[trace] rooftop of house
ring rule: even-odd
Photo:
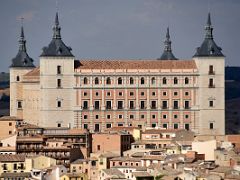
[[[80,59],[79,62],[75,61],[75,64],[79,64],[74,67],[78,67],[76,69],[198,69],[194,60],[139,60],[126,60],[128,59],[122,60],[118,60],[112,59],[108,60],[100,59],[91,59],[87,60],[83,59]]]
[[[14,116],[2,116],[4,117],[0,117],[0,121],[21,121],[23,120]]]
[[[132,172],[133,176],[138,177],[152,177],[154,176],[149,173],[144,171],[142,172],[133,172],[133,174]]]
[[[112,168],[114,169],[103,169],[102,171],[108,175],[109,176],[114,176],[120,178],[125,178],[125,176],[120,170],[116,169]]]
[[[24,162],[26,157],[25,155],[18,154],[12,155],[14,154],[3,154],[5,155],[1,154],[0,155],[0,162],[4,163],[6,162],[10,163],[11,162]]]
[[[134,158],[126,156],[122,157],[119,157],[113,158],[109,161],[133,161],[137,162],[141,161],[141,158]]]

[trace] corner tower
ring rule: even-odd
[[[17,54],[15,58],[12,59],[12,63],[10,67],[10,116],[15,116],[22,119],[23,117],[23,109],[24,105],[22,81],[23,75],[35,68],[34,64],[33,63],[33,59],[28,55],[26,46],[26,42],[24,34],[24,29],[22,25],[19,41],[19,49]]]
[[[169,26],[167,29],[166,38],[164,42],[164,51],[160,58],[157,60],[177,60],[177,58],[173,55],[171,45],[171,43],[169,31]]]
[[[199,128],[199,134],[220,135],[225,135],[225,82],[224,84],[225,78],[225,58],[221,51],[222,50],[215,42],[213,38],[213,30],[210,13],[208,15],[207,22],[205,28],[205,38],[203,42],[200,47],[198,47],[196,52],[193,58],[195,61],[198,68],[199,74],[199,94],[198,98],[199,110],[199,120],[198,124]]]
[[[48,127],[71,127],[73,124],[73,113],[74,99],[73,95],[74,77],[74,57],[71,52],[71,48],[65,45],[66,44],[62,41],[61,32],[61,28],[59,24],[58,13],[56,13],[55,19],[55,23],[53,29],[53,36],[51,41],[48,46],[43,48],[43,52],[40,56],[40,68],[41,108],[41,117],[40,122],[41,126]]]

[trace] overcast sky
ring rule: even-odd
[[[62,30],[62,38],[66,45],[71,46],[76,59],[86,58],[109,59],[155,59],[161,57],[167,27],[169,25],[174,55],[180,59],[191,59],[195,52],[196,47],[200,46],[204,38],[204,27],[206,23],[208,10],[211,10],[214,37],[216,44],[221,47],[226,58],[226,65],[233,66],[240,66],[239,60],[240,42],[240,0],[58,0],[58,7],[60,23]],[[18,49],[18,40],[21,26],[20,17],[24,17],[24,27],[27,44],[28,55],[35,60],[35,64],[39,65],[39,56],[42,51],[42,47],[47,46],[52,38],[52,30],[56,8],[56,0],[2,0],[0,6],[0,71],[7,71],[12,58],[16,56]]]

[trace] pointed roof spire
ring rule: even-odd
[[[26,42],[24,34],[24,29],[22,24],[21,28],[20,37],[18,43],[19,41],[19,49],[18,53],[15,58],[12,59],[12,65],[9,67],[35,67],[33,63],[33,59],[28,56],[26,46]]]
[[[210,11],[208,14],[207,23],[205,27],[206,35],[205,33],[205,38],[208,39],[213,39],[213,35],[212,31],[213,33],[213,28],[211,24],[211,20]]]
[[[26,41],[24,35],[24,29],[22,25],[21,28],[20,38],[18,42],[19,42],[19,51],[23,51],[26,52]]]
[[[198,57],[215,56],[224,56],[221,51],[222,50],[221,47],[218,47],[213,39],[213,29],[211,21],[211,17],[210,12],[208,13],[207,22],[205,28],[205,38],[203,42],[200,47],[197,48],[197,52],[195,53],[194,57]]]
[[[61,30],[61,27],[59,25],[58,12],[56,12],[55,19],[55,24],[53,28],[54,33],[53,34],[53,39],[61,39],[61,32],[60,34]]]
[[[171,47],[171,42],[170,38],[169,27],[167,27],[166,40],[165,38],[164,45],[164,51],[162,55],[159,59],[160,60],[177,60],[177,58],[173,55]]]
[[[52,40],[48,46],[43,48],[43,52],[42,52],[41,56],[58,56],[73,57],[72,53],[71,52],[71,47],[66,46],[62,40],[61,35],[61,27],[59,25],[59,21],[58,12],[56,12],[54,25],[53,30],[53,36]]]

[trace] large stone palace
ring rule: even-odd
[[[224,56],[221,51],[221,48],[217,46],[213,38],[213,28],[211,22],[210,14],[208,14],[207,23],[205,27],[205,37],[201,46],[197,48],[196,52],[192,58],[188,60],[177,59],[172,53],[169,29],[167,29],[166,38],[164,42],[164,50],[162,56],[158,59],[134,60],[76,59],[71,52],[71,48],[64,43],[61,36],[61,29],[59,24],[58,13],[56,13],[52,39],[48,46],[44,47],[40,59],[40,66],[36,68],[33,63],[33,59],[29,57],[26,48],[26,42],[22,26],[19,42],[19,50],[10,67],[10,115],[24,120],[29,123],[44,127],[60,127],[83,128],[88,129],[93,132],[99,132],[111,127],[120,126],[134,126],[142,128],[150,127],[172,129],[188,129],[193,131],[197,134],[212,134],[221,135],[225,134],[224,69],[225,63]]]

